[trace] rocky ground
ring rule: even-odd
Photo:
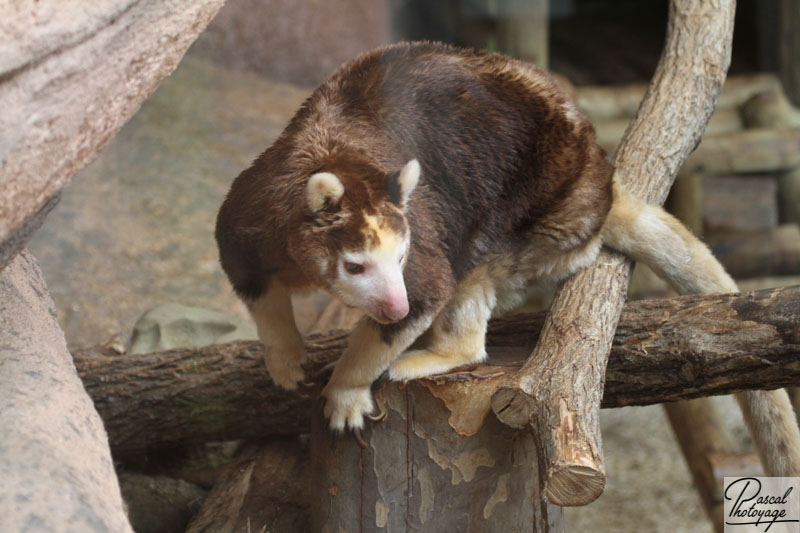
[[[215,214],[232,179],[276,137],[308,91],[220,68],[190,54],[95,161],[76,178],[29,247],[40,262],[58,309],[58,315],[71,349],[97,344],[116,334],[129,332],[137,318],[150,308],[168,301],[210,308],[240,317],[246,316],[219,268],[213,234]],[[609,484],[604,494],[594,505],[566,511],[570,531],[599,531],[706,532],[711,530],[662,410],[657,407],[604,410],[601,416]]]

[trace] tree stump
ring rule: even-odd
[[[385,383],[375,391],[376,402],[386,416],[381,422],[369,424],[363,433],[364,449],[351,434],[334,435],[328,429],[319,403],[312,414],[312,530],[317,532],[438,531],[481,532],[491,531],[552,532],[563,531],[561,508],[544,502],[539,484],[537,442],[530,427],[519,432],[499,422],[489,408],[488,397],[483,398],[483,409],[466,409],[457,417],[445,404],[450,401],[471,403],[484,392],[494,390],[497,379],[435,383],[426,379],[405,384]]]

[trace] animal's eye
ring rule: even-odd
[[[361,264],[349,262],[345,262],[344,267],[347,272],[352,275],[356,275],[364,273],[365,267]]]

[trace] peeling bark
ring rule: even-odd
[[[487,417],[475,435],[466,438],[441,421],[448,415],[446,405],[431,393],[430,387],[419,381],[404,385],[397,383],[386,384],[376,391],[375,399],[387,416],[382,422],[370,425],[362,433],[368,447],[362,449],[350,434],[332,435],[318,405],[312,416],[312,515],[312,531],[457,531],[462,532],[508,531],[531,532],[563,530],[561,508],[545,503],[534,480],[538,478],[538,465],[535,440],[530,430],[518,431],[500,424],[494,416]]]

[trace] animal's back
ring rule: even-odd
[[[492,254],[505,253],[516,243],[524,243],[543,232],[568,247],[582,243],[597,234],[611,202],[611,167],[594,141],[594,130],[546,73],[531,66],[496,54],[477,53],[434,43],[409,43],[386,47],[361,56],[338,71],[312,95],[297,124],[295,146],[315,146],[318,154],[302,156],[321,167],[341,154],[363,153],[366,159],[384,169],[397,168],[414,157],[422,164],[421,184],[408,208],[413,234],[415,218],[429,220],[432,215],[457,280]],[[569,213],[561,208],[569,203]]]

